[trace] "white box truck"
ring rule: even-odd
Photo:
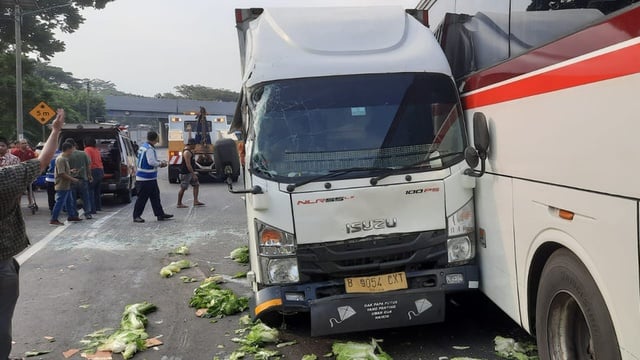
[[[304,8],[236,9],[243,79],[241,98],[231,130],[242,130],[245,141],[245,185],[246,201],[251,269],[247,275],[255,292],[250,308],[252,317],[268,319],[270,314],[310,312],[312,335],[318,335],[413,325],[444,321],[447,295],[477,289],[479,276],[475,256],[474,174],[465,163],[465,148],[472,160],[479,158],[474,148],[467,149],[467,135],[458,93],[445,56],[425,23],[426,13],[397,7]],[[219,162],[231,174],[236,148],[230,143],[217,145]]]

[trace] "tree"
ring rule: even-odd
[[[101,9],[105,7],[107,3],[114,0],[39,0],[37,9],[25,9],[25,11],[37,11],[34,13],[23,16],[21,29],[23,50],[24,54],[35,53],[41,58],[47,60],[51,58],[54,54],[65,50],[65,44],[54,37],[54,30],[59,29],[64,32],[71,33],[78,29],[85,19],[80,14],[80,10],[87,7]],[[15,46],[15,32],[14,23],[10,21],[0,21],[0,53],[5,53]],[[0,8],[0,19],[14,19],[14,7]],[[69,6],[63,5],[70,2]]]
[[[45,62],[36,62],[34,69],[33,74],[40,77],[53,84],[61,88],[66,89],[80,89],[83,85],[79,79],[73,77],[72,73],[64,71],[62,68],[51,66]]]
[[[23,91],[24,131],[25,137],[33,142],[37,142],[42,136],[42,125],[26,113],[43,100],[53,108],[65,108],[67,116],[65,120],[69,123],[91,122],[97,117],[105,116],[106,111],[103,97],[95,91],[87,92],[81,79],[74,78],[72,74],[61,69],[33,60],[25,58],[23,62]],[[9,138],[16,138],[15,86],[15,56],[10,53],[0,54],[0,135]],[[89,103],[91,119],[86,120],[86,107],[88,101]],[[99,80],[92,80],[101,86],[110,82]]]
[[[182,98],[187,99],[207,101],[221,101],[236,102],[239,97],[239,93],[224,89],[215,89],[201,85],[183,85],[174,86],[179,95],[176,95],[172,93],[159,93],[154,96],[155,98],[176,99]]]
[[[158,93],[154,95],[154,98],[161,99],[179,99],[184,97],[177,95],[176,95],[172,93],[164,92],[166,93]]]

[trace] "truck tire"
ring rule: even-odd
[[[560,360],[569,359],[596,359],[618,360],[621,356],[615,330],[605,302],[599,290],[589,272],[575,255],[566,249],[559,249],[551,255],[542,272],[537,295],[536,308],[536,334],[540,359]]]

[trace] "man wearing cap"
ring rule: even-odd
[[[182,153],[182,163],[179,170],[180,174],[179,176],[181,181],[178,195],[177,208],[187,208],[187,206],[182,203],[183,196],[187,188],[191,185],[193,189],[193,198],[194,196],[193,205],[196,206],[201,206],[206,205],[198,200],[199,188],[198,174],[195,171],[196,162],[193,152],[196,144],[196,140],[190,137]]]

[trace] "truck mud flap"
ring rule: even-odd
[[[440,322],[444,321],[445,315],[445,299],[444,292],[426,292],[422,289],[379,294],[350,294],[310,301],[311,325],[311,336],[317,336],[331,334],[378,329],[409,326]]]

